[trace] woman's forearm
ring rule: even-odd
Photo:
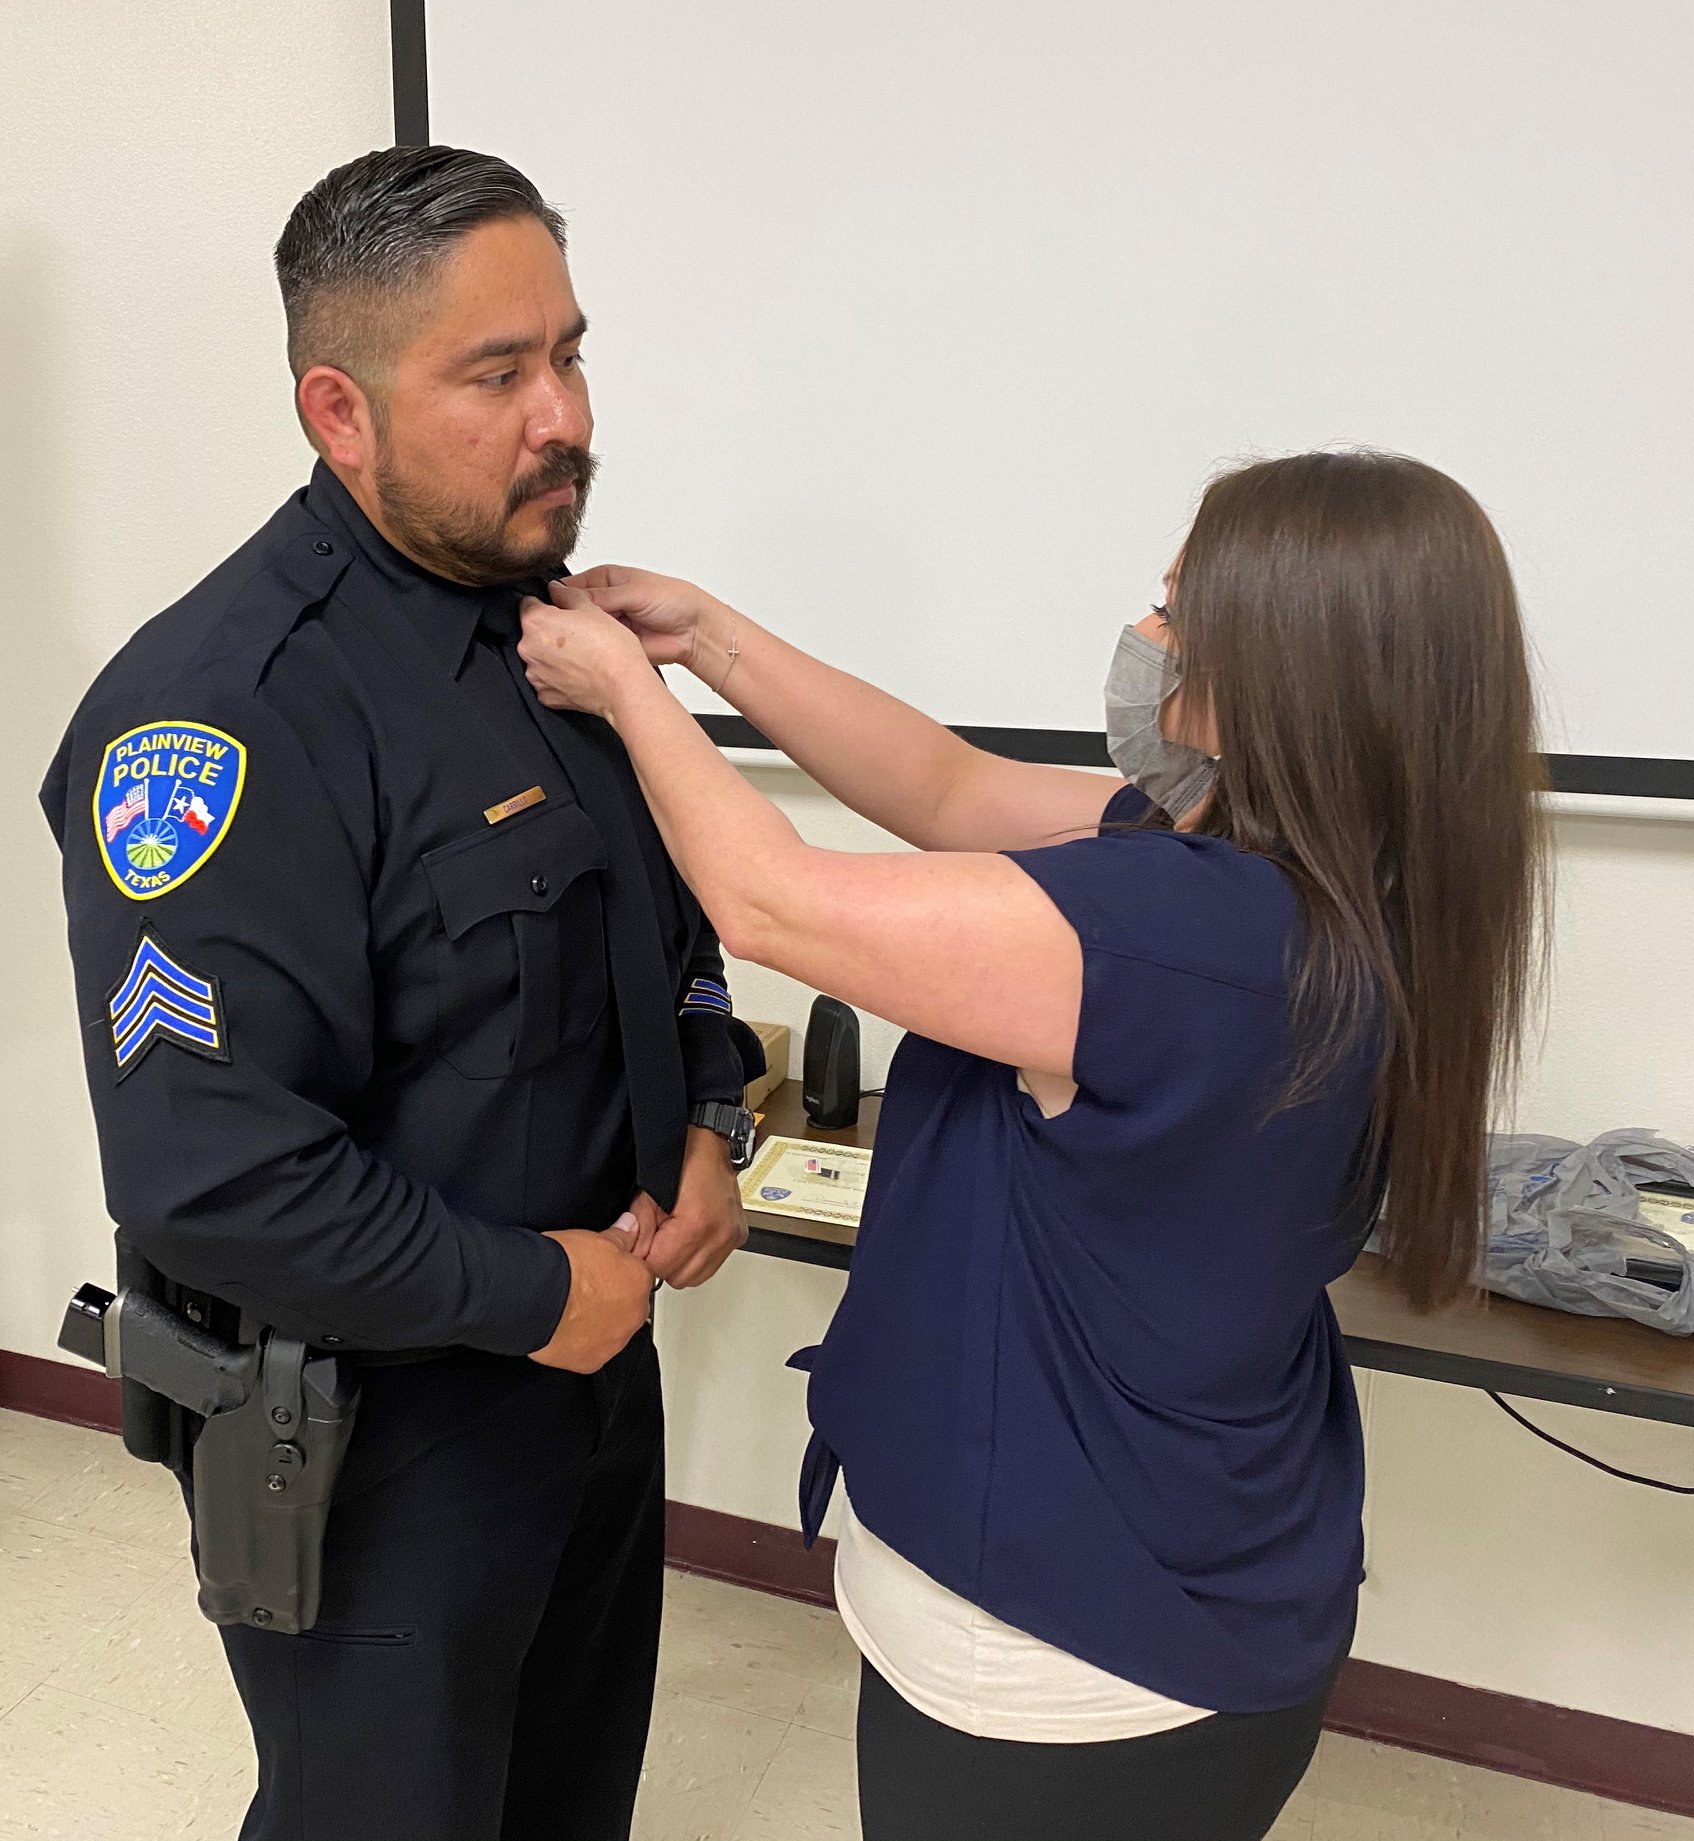
[[[841,802],[907,842],[926,849],[954,847],[944,815],[961,781],[989,759],[935,720],[890,695],[791,646],[737,611],[715,602],[699,623],[691,667],[702,681],[734,704],[768,739]]]
[[[668,850],[734,957],[771,968],[921,1033],[1005,1063],[1068,1078],[1074,1061],[1083,978],[1082,947],[1072,926],[1030,877],[1003,856],[950,852],[857,853],[822,850],[803,841],[788,820],[733,769],[654,673],[626,671],[599,707],[623,740]]]

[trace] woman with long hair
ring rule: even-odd
[[[690,584],[619,568],[596,568],[526,605],[523,654],[542,701],[604,717],[626,744],[670,850],[730,949],[907,1027],[888,1080],[870,1192],[847,1293],[813,1365],[803,1519],[815,1533],[839,1469],[847,1494],[837,1566],[838,1602],[865,1658],[858,1736],[865,1841],[1250,1841],[1265,1834],[1310,1761],[1330,1685],[1350,1642],[1361,1570],[1362,1441],[1350,1374],[1326,1293],[1380,1221],[1389,1267],[1417,1306],[1448,1302],[1471,1282],[1485,1230],[1485,1131],[1498,1080],[1512,1068],[1533,976],[1544,878],[1531,688],[1514,585],[1497,535],[1473,498],[1441,472],[1395,455],[1314,453],[1241,467],[1208,487],[1157,609],[1123,634],[1108,686],[1109,741],[1127,781],[987,756],[900,702],[809,657]],[[842,802],[918,848],[889,856],[814,849],[724,761],[651,666],[688,666]]]

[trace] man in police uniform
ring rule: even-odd
[[[309,485],[181,602],[143,627],[87,694],[42,795],[60,844],[87,1066],[120,1258],[144,1255],[185,1314],[248,1339],[262,1325],[357,1363],[363,1399],[324,1542],[324,1608],[308,1634],[233,1625],[222,1634],[259,1746],[260,1782],[244,1841],[591,1841],[626,1836],[649,1716],[662,1584],[662,1431],[649,1308],[653,1282],[702,1283],[746,1237],[726,1142],[759,1048],[730,1012],[716,937],[668,861],[623,752],[605,724],[541,709],[515,656],[518,604],[569,556],[594,466],[579,309],[563,255],[563,227],[526,179],[497,159],[437,148],[383,150],[331,173],[296,207],[277,249],[299,417],[320,458]]]

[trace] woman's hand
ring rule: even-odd
[[[617,617],[638,636],[649,660],[656,665],[680,664],[700,674],[703,629],[714,629],[728,619],[728,611],[706,591],[687,581],[617,565],[600,565],[553,587],[579,589],[587,593],[600,609]]]
[[[550,585],[551,604],[527,597],[521,608],[523,635],[518,648],[528,678],[544,706],[609,717],[619,693],[636,676],[644,678],[652,671],[637,635],[615,617],[602,611],[586,592],[567,581]]]

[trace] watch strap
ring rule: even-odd
[[[743,1170],[751,1163],[755,1131],[754,1115],[743,1105],[725,1101],[702,1101],[691,1107],[688,1117],[691,1124],[713,1132],[726,1140],[730,1150],[732,1169]]]

